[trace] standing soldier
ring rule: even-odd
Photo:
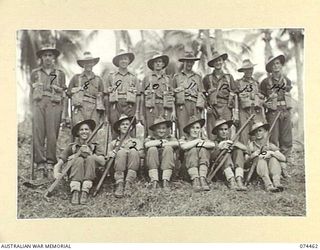
[[[242,67],[238,69],[238,72],[243,72],[244,76],[240,79],[236,81],[237,86],[239,95],[239,101],[240,107],[239,111],[240,117],[240,127],[253,113],[255,116],[253,120],[252,119],[251,125],[255,122],[261,121],[264,122],[265,120],[264,107],[263,105],[264,97],[259,91],[259,83],[252,77],[255,64],[254,64],[248,59],[243,61]],[[246,145],[248,144],[249,138],[248,134],[250,126],[246,126],[240,136],[240,141]]]
[[[214,142],[203,138],[201,132],[202,134],[202,128],[205,123],[205,119],[200,119],[193,115],[185,126],[183,130],[188,136],[182,136],[180,140],[179,140],[181,148],[184,152],[185,165],[187,169],[189,175],[192,182],[193,190],[198,191],[202,190],[205,191],[209,191],[210,189],[206,179],[208,171],[209,164],[210,154],[209,150],[214,148],[215,146]]]
[[[60,54],[60,52],[55,48],[51,46],[45,46],[36,53],[37,57],[41,59],[41,66],[31,72],[31,93],[33,113],[33,128],[34,160],[37,165],[36,174],[36,179],[41,180],[46,176],[50,179],[53,179],[53,165],[57,162],[56,153],[56,147],[63,108],[63,99],[65,96],[66,85],[65,84],[65,73],[55,67],[55,61]]]
[[[266,65],[266,71],[271,74],[261,82],[260,88],[260,92],[267,98],[265,106],[267,107],[266,117],[269,124],[272,124],[278,112],[281,112],[281,115],[276,123],[274,128],[271,133],[270,141],[275,145],[280,147],[280,151],[288,158],[292,147],[292,125],[290,109],[292,108],[291,97],[290,91],[292,87],[291,81],[282,73],[282,68],[285,62],[285,58],[284,55],[278,55],[278,56],[269,58],[269,59]]]
[[[149,170],[148,171],[151,183],[153,188],[158,188],[159,176],[159,169],[160,167],[162,172],[163,188],[165,189],[169,189],[169,184],[172,174],[173,169],[175,165],[174,158],[174,151],[179,145],[177,139],[170,134],[170,129],[172,125],[172,122],[160,117],[155,120],[154,124],[150,126],[150,130],[154,131],[154,136],[149,135],[146,139],[144,145],[147,151],[146,158],[146,164]]]
[[[225,53],[221,54],[217,52],[214,52],[212,60],[208,61],[208,66],[214,68],[213,72],[205,76],[203,80],[204,87],[208,96],[207,133],[210,139],[214,140],[214,136],[211,132],[215,123],[216,119],[223,119],[227,120],[234,119],[235,123],[239,122],[239,117],[232,117],[232,109],[234,105],[234,101],[236,86],[232,75],[223,72],[223,66],[224,62],[229,56]]]
[[[178,59],[184,64],[183,70],[175,75],[173,79],[173,84],[175,95],[176,112],[177,116],[179,133],[180,138],[183,134],[183,129],[185,125],[188,121],[190,117],[195,115],[200,116],[204,108],[205,103],[204,90],[200,75],[191,70],[195,62],[201,59],[195,57],[191,52],[187,52],[185,57]]]
[[[164,117],[167,120],[174,120],[175,116],[174,103],[174,98],[173,94],[172,81],[168,75],[167,76],[164,70],[167,66],[169,62],[169,57],[166,55],[156,55],[147,62],[148,67],[153,71],[144,78],[142,85],[143,101],[141,107],[145,119],[145,126],[149,128],[153,124],[155,119],[160,116]],[[152,134],[152,130],[148,129],[148,134]]]
[[[82,59],[77,60],[78,65],[84,69],[83,73],[74,75],[71,80],[68,88],[67,95],[71,98],[72,102],[72,124],[76,124],[80,121],[90,119],[94,120],[96,124],[99,124],[101,115],[104,110],[104,106],[102,101],[103,89],[103,85],[102,80],[99,76],[95,75],[92,70],[94,66],[98,63],[100,58],[94,58],[90,52],[84,52],[84,55]]]
[[[244,171],[244,153],[247,152],[247,147],[243,144],[238,141],[234,142],[228,138],[230,138],[230,128],[233,123],[231,120],[227,121],[223,119],[217,120],[213,129],[212,133],[217,136],[215,142],[217,149],[213,151],[212,156],[213,161],[217,160],[217,157],[222,150],[226,150],[230,153],[227,159],[224,163],[222,169],[227,182],[228,186],[231,190],[244,191],[248,189],[243,185]]]
[[[130,192],[133,183],[137,176],[137,172],[139,168],[140,160],[140,154],[143,149],[140,141],[132,137],[126,132],[130,129],[129,126],[133,117],[129,117],[124,114],[120,116],[119,120],[114,123],[113,128],[117,133],[118,137],[109,144],[108,149],[108,157],[115,158],[114,163],[114,170],[115,168],[114,177],[116,183],[115,198],[122,198],[124,195],[124,189]],[[124,140],[120,148],[116,153],[114,150],[119,144],[122,139]]]
[[[111,73],[110,74],[107,79],[105,91],[106,95],[106,121],[109,121],[112,125],[119,120],[121,114],[125,114],[128,116],[136,116],[137,120],[139,115],[139,108],[140,90],[136,76],[128,70],[128,66],[132,63],[135,57],[133,53],[127,52],[122,52],[113,58],[113,64],[119,69],[115,72]],[[112,137],[115,139],[117,132],[113,130]]]

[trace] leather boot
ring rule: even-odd
[[[200,177],[200,183],[203,191],[209,191],[210,189],[210,188],[207,182],[205,177]]]
[[[124,195],[124,182],[120,182],[116,184],[115,197],[118,198],[122,198]]]
[[[41,169],[43,168],[39,169],[38,169],[36,173],[36,180],[40,180],[38,181],[45,179],[45,169]]]
[[[80,204],[87,204],[88,202],[88,193],[84,191],[81,192],[80,200]]]
[[[164,190],[169,191],[170,189],[170,184],[168,180],[163,180],[163,186]]]
[[[199,180],[199,178],[197,177],[193,179],[192,182],[192,186],[195,192],[196,191],[197,192],[201,190],[201,186]]]
[[[53,170],[53,166],[54,167],[52,163],[47,163],[47,178],[50,180],[54,180]]]
[[[237,177],[236,180],[237,184],[238,188],[237,186],[237,191],[246,191],[247,189],[248,188],[244,186],[243,182],[243,178],[241,177]]]
[[[266,191],[269,192],[279,192],[280,190],[272,185],[271,183],[270,185],[266,186]]]
[[[79,191],[75,190],[72,192],[71,204],[76,205],[80,204],[79,203]]]
[[[279,180],[274,180],[273,184],[274,182],[274,187],[278,189],[280,193],[281,192],[285,189],[284,188],[282,184],[281,184]]]
[[[237,188],[236,181],[235,183],[235,178],[233,177],[229,179],[228,182],[228,186],[230,190],[236,190]]]
[[[158,181],[157,180],[153,180],[155,181],[152,181],[152,189],[158,189],[159,187]]]

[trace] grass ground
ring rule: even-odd
[[[31,189],[22,185],[23,181],[29,178],[30,172],[30,148],[31,136],[24,131],[29,131],[30,124],[21,124],[19,128],[18,149],[18,213],[17,217],[25,219],[34,218],[90,217],[137,216],[147,217],[152,216],[306,216],[306,208],[304,162],[304,152],[300,144],[295,143],[292,155],[291,163],[288,167],[290,178],[283,180],[286,189],[281,193],[268,193],[264,191],[262,183],[256,179],[249,187],[247,192],[230,191],[222,181],[210,183],[211,191],[196,193],[192,191],[190,183],[180,180],[173,180],[171,191],[165,192],[161,189],[155,191],[150,188],[148,183],[142,179],[138,180],[133,187],[133,192],[120,199],[115,198],[113,194],[114,190],[112,180],[108,178],[99,194],[94,198],[90,197],[88,205],[70,205],[70,194],[67,181],[61,182],[49,200],[42,198],[47,186],[36,189]],[[68,143],[68,136],[69,130],[62,130],[58,145],[58,152]]]

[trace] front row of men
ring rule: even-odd
[[[207,181],[208,172],[212,170],[210,166],[214,163],[222,150],[227,150],[229,154],[218,173],[223,175],[228,186],[231,190],[244,191],[248,188],[243,184],[244,176],[244,165],[256,164],[256,173],[263,181],[266,191],[275,192],[284,190],[279,180],[282,172],[281,165],[285,164],[286,159],[277,146],[267,142],[269,125],[262,122],[255,123],[251,126],[249,134],[254,139],[245,145],[237,141],[230,141],[230,129],[233,121],[220,119],[216,121],[211,132],[216,136],[216,140],[212,141],[203,137],[202,129],[206,121],[193,115],[184,127],[185,136],[178,140],[171,134],[171,121],[159,116],[149,128],[153,133],[147,137],[143,143],[130,135],[131,123],[134,118],[122,114],[119,119],[113,124],[113,128],[117,133],[118,137],[110,142],[106,158],[102,145],[95,142],[85,143],[96,126],[93,120],[85,120],[78,123],[72,128],[72,133],[76,138],[75,142],[70,144],[63,152],[54,168],[54,177],[58,179],[64,163],[68,162],[68,157],[80,151],[79,156],[73,160],[73,164],[69,174],[70,185],[72,194],[71,204],[85,204],[88,200],[88,195],[96,176],[96,167],[105,165],[106,161],[114,160],[115,197],[120,198],[132,191],[132,185],[136,178],[140,165],[140,161],[145,154],[145,167],[147,167],[152,189],[158,189],[161,179],[163,190],[170,190],[170,181],[177,162],[178,155],[183,154],[182,168],[186,169],[191,180],[193,189],[197,191],[209,191],[210,187]]]

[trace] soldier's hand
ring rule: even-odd
[[[171,115],[170,119],[171,121],[175,121],[176,120],[176,116],[175,112],[172,112]]]
[[[60,167],[56,164],[54,167],[53,174],[55,179],[57,179],[61,177],[62,175],[62,173],[60,171]]]
[[[60,93],[64,90],[62,88],[54,84],[52,84],[51,87],[52,89],[59,93]]]
[[[111,151],[109,151],[106,157],[109,158],[115,158],[116,154],[117,153],[113,150]]]
[[[175,88],[174,91],[176,93],[178,93],[184,90],[184,88],[180,86],[180,87]]]
[[[71,90],[72,95],[73,94],[78,92],[82,90],[81,87],[73,87]]]
[[[272,102],[269,101],[265,103],[265,106],[269,109],[273,108],[272,107]]]
[[[235,119],[233,123],[234,123],[234,125],[238,128],[240,125],[240,120],[239,119]]]
[[[80,148],[80,153],[81,151],[80,155],[85,158],[89,156],[90,155],[92,155],[92,152],[89,146],[87,145],[82,145]]]

